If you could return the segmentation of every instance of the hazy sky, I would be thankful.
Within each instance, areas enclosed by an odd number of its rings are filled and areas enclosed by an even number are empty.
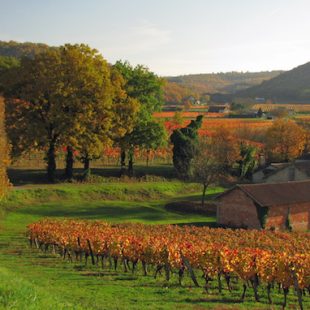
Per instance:
[[[41,42],[53,45],[59,45],[65,43],[86,43],[99,50],[109,62],[113,63],[119,59],[127,60],[134,64],[144,64],[159,75],[171,75],[227,71],[256,71],[278,69],[289,69],[306,62],[310,61],[310,0],[100,0],[0,0],[0,40],[8,40]]]

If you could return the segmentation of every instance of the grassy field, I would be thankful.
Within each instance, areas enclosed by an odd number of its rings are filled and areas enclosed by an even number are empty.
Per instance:
[[[196,200],[200,198],[200,185],[175,181],[160,182],[110,183],[88,185],[68,184],[46,185],[30,185],[14,188],[7,199],[2,205],[2,215],[0,222],[0,309],[202,309],[206,308],[219,309],[253,308],[258,309],[281,309],[282,295],[273,296],[275,304],[271,307],[267,304],[267,299],[262,290],[262,301],[255,304],[253,294],[250,289],[244,303],[239,302],[241,291],[236,283],[236,289],[232,295],[225,290],[222,295],[218,295],[215,282],[209,294],[204,293],[203,279],[199,279],[201,287],[195,288],[187,276],[181,288],[178,283],[178,275],[174,275],[169,283],[165,282],[164,276],[154,279],[151,272],[148,276],[143,276],[140,269],[136,274],[126,273],[120,268],[116,271],[82,264],[78,262],[71,263],[54,254],[41,252],[29,248],[25,235],[26,225],[43,217],[97,219],[113,222],[140,222],[150,224],[180,224],[215,225],[215,218],[194,214],[185,214],[167,211],[164,207],[166,203],[179,200]],[[289,303],[294,310],[296,303],[296,297],[290,294]],[[209,191],[209,198],[223,190],[220,188],[214,188]]]

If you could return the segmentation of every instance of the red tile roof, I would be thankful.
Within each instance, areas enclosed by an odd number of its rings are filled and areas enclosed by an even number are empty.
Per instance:
[[[239,188],[241,190],[250,197],[263,207],[278,205],[294,204],[303,203],[309,202],[309,209],[310,207],[310,181],[299,181],[297,182],[291,182],[268,184],[265,183],[261,184],[241,184],[236,186],[235,188]]]

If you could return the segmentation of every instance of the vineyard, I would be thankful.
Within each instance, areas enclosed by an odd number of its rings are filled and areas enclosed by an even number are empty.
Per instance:
[[[263,112],[269,112],[275,110],[275,109],[284,108],[288,110],[293,111],[298,113],[303,112],[310,112],[310,104],[297,104],[291,103],[293,104],[256,104],[251,108],[256,111],[260,109],[262,109]]]
[[[199,111],[188,111],[186,112],[179,112],[182,118],[193,119],[200,115],[204,115],[206,117],[210,118],[214,118],[225,117],[225,113],[218,113]],[[176,112],[172,111],[165,111],[161,112],[157,112],[153,113],[153,117],[161,119],[162,118],[172,118],[174,117]]]
[[[121,264],[126,272],[131,271],[136,274],[138,263],[141,263],[144,276],[153,271],[155,278],[163,272],[165,276],[165,281],[169,281],[171,274],[178,273],[180,286],[185,273],[188,273],[195,286],[200,286],[196,273],[202,272],[207,293],[213,280],[217,281],[217,287],[219,295],[224,289],[231,292],[235,289],[234,285],[237,281],[243,285],[243,293],[241,298],[243,302],[248,286],[253,289],[255,300],[260,301],[260,288],[266,289],[269,303],[272,303],[272,293],[281,289],[284,295],[283,307],[285,306],[289,289],[293,290],[297,296],[300,309],[304,309],[302,302],[308,300],[310,292],[310,237],[308,233],[290,233],[278,232],[213,229],[205,227],[161,225],[123,224],[112,225],[101,221],[53,220],[45,219],[28,226],[28,233],[30,244],[45,251],[51,250],[55,253],[59,252],[63,257],[73,261],[74,256],[79,262],[84,258],[86,262],[91,259],[93,265],[101,263],[103,268],[116,268]],[[222,280],[226,283],[224,286]]]
[[[253,130],[258,131],[263,131],[270,127],[273,123],[272,120],[248,119],[240,119],[218,118],[204,118],[202,126],[198,133],[201,135],[209,135],[217,129],[223,127],[227,128],[233,131],[241,130],[245,130],[249,131]],[[170,134],[174,129],[186,126],[190,123],[190,120],[186,120],[181,124],[175,124],[173,121],[169,120],[165,122],[165,127]]]

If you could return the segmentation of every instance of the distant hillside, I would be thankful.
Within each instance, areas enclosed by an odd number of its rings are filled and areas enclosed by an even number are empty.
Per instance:
[[[275,103],[280,102],[300,102],[305,103],[310,102],[310,62],[283,73],[276,77],[259,85],[255,86],[239,92],[235,95],[238,97],[246,97],[250,98],[261,97],[268,99],[272,99]]]
[[[0,56],[13,57],[17,58],[26,57],[32,57],[37,53],[38,53],[42,52],[52,47],[45,44],[39,43],[32,43],[30,42],[20,43],[13,41],[6,42],[4,41],[0,41]]]
[[[165,94],[166,102],[173,103],[180,103],[186,99],[186,96],[193,96],[197,99],[204,99],[204,94],[233,94],[237,92],[262,83],[264,81],[272,79],[282,73],[283,71],[268,71],[264,72],[233,72],[223,73],[201,74],[195,74],[171,77],[167,77],[167,83],[165,89]],[[178,100],[172,101],[171,98],[176,98],[181,96],[184,100]]]
[[[248,88],[254,85],[257,85],[261,83],[266,80],[270,80],[278,75],[284,71],[267,71],[265,72],[233,72],[223,73],[201,74],[195,74],[172,77],[167,77],[168,81],[177,83],[186,87],[190,88],[194,91],[201,93],[234,93],[237,91]]]

